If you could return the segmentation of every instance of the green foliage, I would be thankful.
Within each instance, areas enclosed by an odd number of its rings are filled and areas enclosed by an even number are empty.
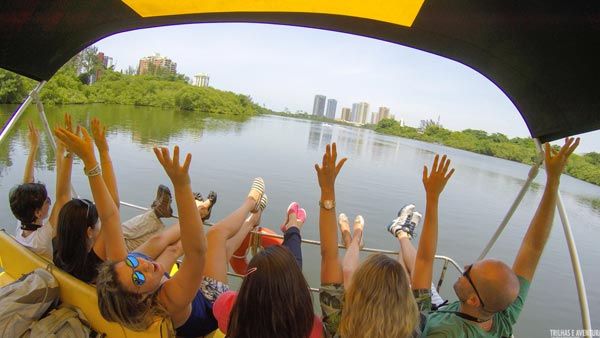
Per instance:
[[[18,103],[22,102],[27,95],[30,90],[34,87],[34,81],[24,77],[0,68],[0,104],[13,103]]]
[[[91,52],[85,52],[76,56],[61,68],[45,86],[41,91],[40,96],[44,104],[77,104],[96,103],[130,105],[166,108],[178,108],[185,111],[198,111],[210,113],[233,115],[253,115],[271,112],[255,104],[249,96],[215,89],[208,87],[199,87],[190,85],[184,75],[157,71],[157,75],[149,75],[139,76],[123,74],[105,68],[95,83],[90,86],[86,85],[90,73],[99,67]],[[33,81],[10,72],[0,70],[0,103],[20,103],[34,85]],[[84,69],[84,73],[78,74],[77,70]]]
[[[588,162],[595,165],[600,165],[600,153],[592,152],[591,152],[584,155],[584,159]]]
[[[510,139],[505,135],[498,133],[488,135],[486,131],[467,129],[461,132],[451,131],[435,125],[431,125],[422,131],[409,127],[401,127],[397,121],[390,119],[384,119],[379,122],[374,130],[380,133],[442,144],[447,146],[527,164],[533,164],[537,157],[535,145],[531,138],[516,138]],[[573,153],[565,170],[566,174],[593,184],[600,185],[600,154],[593,152],[582,156]],[[556,149],[561,147],[552,146]]]

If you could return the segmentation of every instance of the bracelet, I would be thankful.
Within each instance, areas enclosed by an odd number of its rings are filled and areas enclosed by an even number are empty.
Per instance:
[[[97,176],[101,174],[101,169],[99,165],[97,164],[96,166],[89,170],[87,170],[84,166],[84,174],[89,177]]]

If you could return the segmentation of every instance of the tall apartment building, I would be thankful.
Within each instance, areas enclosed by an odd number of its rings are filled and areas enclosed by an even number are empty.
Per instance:
[[[337,100],[333,99],[329,99],[327,100],[326,117],[331,119],[335,119],[337,104]]]
[[[325,107],[326,101],[326,96],[322,95],[315,95],[312,115],[320,116],[324,116]]]
[[[151,74],[156,74],[156,71],[160,68],[168,70],[171,74],[176,74],[176,68],[177,64],[170,59],[166,57],[162,57],[159,53],[155,53],[155,55],[151,56],[144,57],[140,59],[138,69],[138,75]]]
[[[352,111],[350,108],[344,107],[341,111],[341,120],[347,121],[350,122],[352,117]]]
[[[193,85],[203,87],[208,87],[210,78],[207,74],[201,73],[194,75]]]
[[[369,104],[365,102],[359,102],[361,103],[357,103],[353,104],[352,111],[352,122],[354,122],[364,124],[367,122],[367,119],[369,111]]]
[[[390,109],[387,107],[379,107],[379,109],[377,113],[372,113],[372,117],[371,122],[372,124],[376,124],[383,119],[390,118]]]
[[[358,115],[359,105],[358,103],[353,103],[352,106],[350,120],[348,121],[352,122],[356,122],[357,120]]]

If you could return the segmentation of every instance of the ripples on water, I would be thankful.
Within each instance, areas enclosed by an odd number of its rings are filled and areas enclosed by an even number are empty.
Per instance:
[[[321,160],[326,143],[337,142],[339,155],[349,159],[337,179],[337,211],[346,213],[351,219],[360,212],[366,219],[365,239],[368,247],[397,250],[397,242],[384,229],[400,207],[413,202],[421,212],[425,210],[425,201],[421,178],[423,165],[430,164],[435,153],[448,153],[456,172],[440,199],[440,239],[438,253],[452,257],[462,264],[468,264],[478,256],[502,219],[526,178],[529,168],[525,165],[422,142],[377,134],[369,130],[273,116],[231,119],[217,116],[118,106],[88,105],[63,107],[47,107],[50,124],[56,122],[67,109],[86,126],[91,116],[97,116],[109,125],[109,140],[122,200],[145,206],[153,200],[157,184],[169,182],[150,149],[154,146],[172,146],[176,144],[193,155],[191,173],[194,189],[207,194],[209,190],[218,190],[219,198],[211,219],[218,220],[239,205],[247,193],[253,177],[262,176],[266,180],[269,205],[260,224],[277,231],[290,201],[296,200],[308,211],[308,218],[303,230],[304,238],[318,239],[318,201],[320,194],[313,165]],[[522,337],[548,337],[550,329],[580,328],[579,307],[563,233],[557,215],[555,226],[533,283],[527,303],[515,334]],[[577,243],[587,287],[592,316],[600,312],[600,294],[593,285],[600,275],[600,248],[597,244],[600,233],[600,188],[563,175],[561,189]],[[545,175],[542,170],[505,231],[489,255],[502,259],[511,264],[543,191]],[[32,118],[41,126],[35,113],[29,110],[0,149],[0,184],[4,193],[0,198],[1,205],[8,205],[7,196],[10,187],[21,180],[27,149],[25,118]],[[52,196],[54,189],[54,156],[47,153],[47,143],[44,139],[36,164],[36,177],[46,183]],[[320,252],[312,247],[304,247],[305,272],[311,286],[318,286]],[[79,194],[89,198],[89,188],[81,170],[81,163],[76,163],[73,173],[73,183]],[[2,208],[0,216],[4,225],[12,232],[15,222],[8,208]],[[458,275],[452,272],[447,275],[441,294],[452,297],[452,284]],[[123,208],[122,219],[134,216],[136,211]],[[12,107],[0,106],[3,120]]]

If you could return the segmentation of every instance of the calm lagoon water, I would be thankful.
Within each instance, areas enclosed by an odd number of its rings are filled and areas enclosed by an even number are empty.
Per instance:
[[[61,120],[64,111],[70,111],[82,125],[89,125],[90,118],[96,116],[109,125],[109,140],[122,200],[147,207],[154,197],[157,185],[171,183],[152,153],[152,146],[178,146],[193,155],[191,172],[194,189],[206,195],[211,190],[218,191],[218,202],[213,211],[212,220],[218,220],[239,205],[246,195],[254,176],[262,176],[265,180],[270,202],[260,225],[277,231],[284,218],[286,206],[296,200],[307,210],[308,216],[303,232],[305,238],[318,240],[318,200],[320,196],[314,165],[319,162],[327,143],[337,142],[339,155],[349,157],[337,180],[337,211],[346,213],[351,219],[360,212],[366,220],[366,247],[397,250],[397,243],[386,230],[386,226],[403,204],[414,203],[419,211],[424,211],[425,201],[421,178],[423,165],[430,164],[436,153],[447,153],[457,171],[442,194],[440,205],[440,226],[438,254],[452,257],[461,265],[468,264],[478,257],[524,183],[529,167],[521,164],[412,140],[382,135],[363,129],[274,116],[233,118],[159,109],[103,105],[47,106],[46,111],[51,125]],[[581,323],[577,293],[561,223],[557,215],[552,234],[533,282],[526,305],[515,332],[517,337],[550,337],[550,329],[581,329]],[[600,291],[595,286],[600,276],[600,245],[600,187],[563,175],[561,190],[577,244],[585,280],[593,327],[598,328],[597,315],[600,311]],[[31,107],[0,147],[0,206],[0,219],[7,230],[13,233],[16,222],[9,210],[7,198],[9,189],[21,180],[28,150],[25,120],[31,118],[41,128],[39,116]],[[543,192],[545,174],[542,170],[506,229],[488,256],[501,259],[511,264]],[[52,196],[54,189],[54,157],[45,138],[36,163],[36,178],[46,183]],[[312,287],[317,287],[319,275],[319,250],[313,246],[304,246],[304,271]],[[72,180],[77,193],[85,197],[91,196],[80,162],[75,162]],[[452,284],[459,274],[452,270],[447,275],[441,291],[442,295],[453,300]],[[16,107],[11,105],[0,105],[0,120],[3,124]],[[123,208],[122,218],[126,219],[138,213],[133,209]]]

